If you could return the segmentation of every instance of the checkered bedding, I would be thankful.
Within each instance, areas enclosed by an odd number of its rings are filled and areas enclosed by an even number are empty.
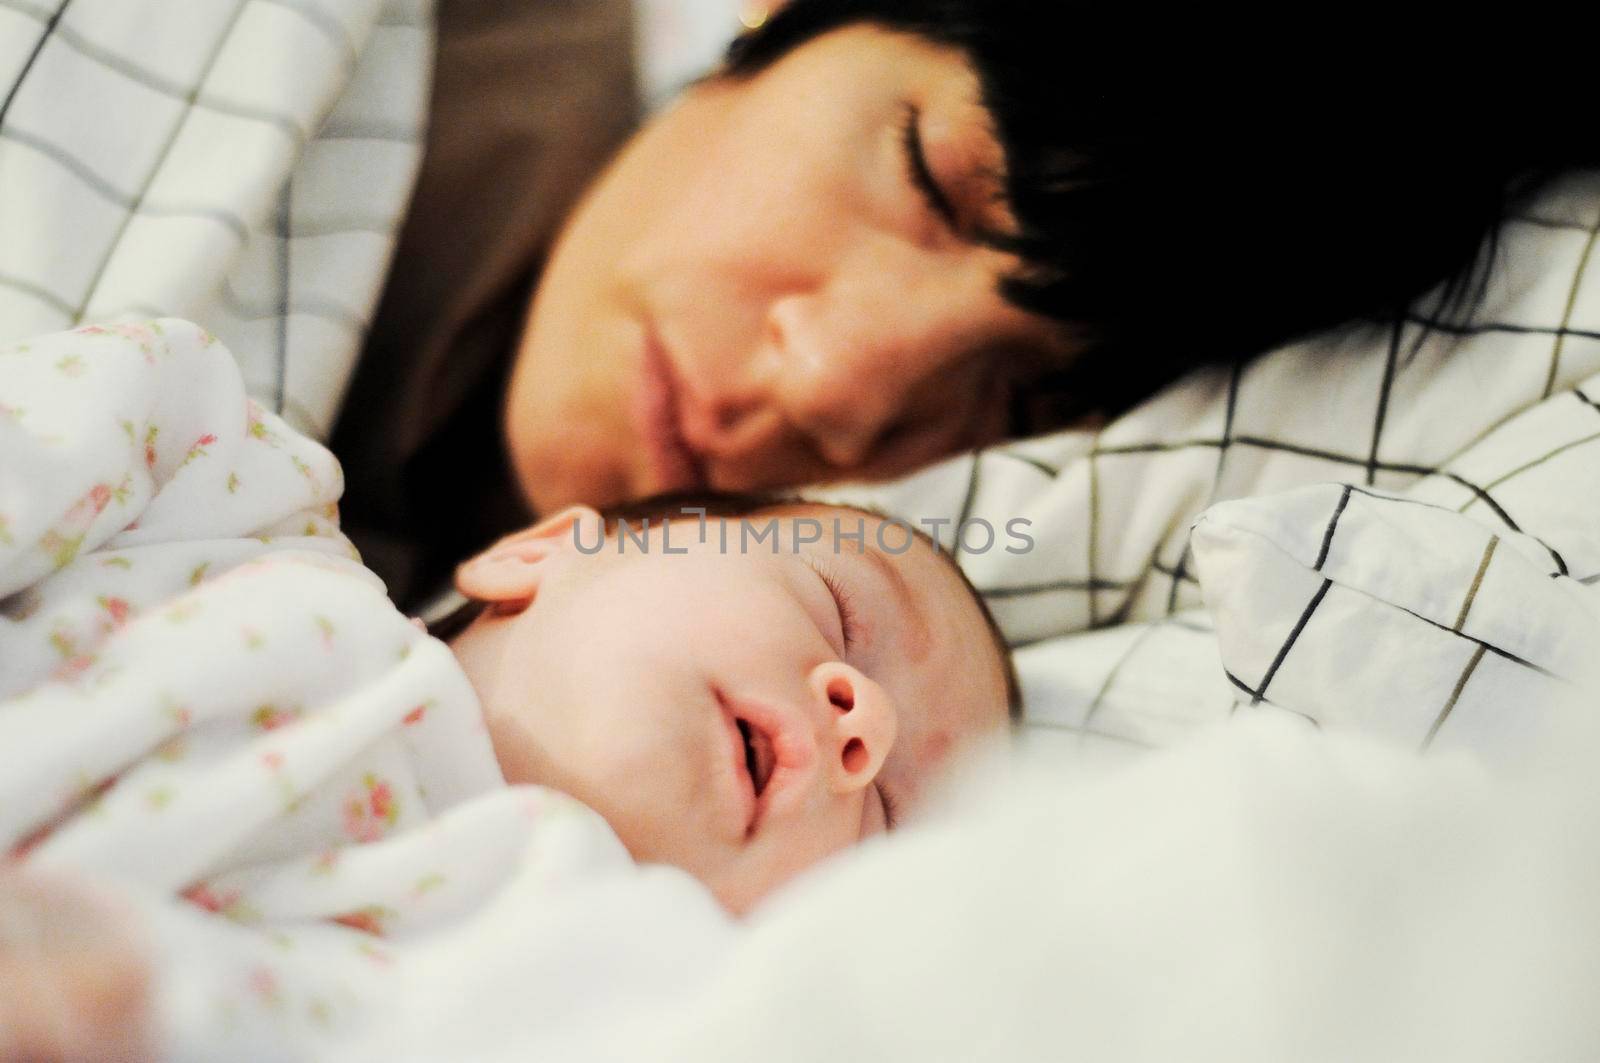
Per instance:
[[[418,165],[432,58],[432,0],[208,0],[204,3],[130,3],[125,0],[0,0],[0,343],[78,325],[175,316],[205,323],[237,356],[253,396],[310,436],[326,439],[378,296]]]
[[[981,518],[998,530],[1023,517],[1037,545],[1023,554],[996,548],[959,555],[1017,649],[1031,740],[1096,760],[1180,740],[1197,726],[1249,707],[1284,708],[1316,723],[1355,721],[1351,699],[1405,702],[1406,723],[1366,723],[1412,742],[1449,744],[1460,722],[1454,714],[1485,697],[1506,711],[1538,685],[1538,650],[1512,648],[1510,631],[1536,629],[1552,598],[1600,579],[1600,337],[1600,264],[1591,263],[1600,226],[1600,174],[1581,173],[1560,181],[1503,228],[1489,288],[1470,317],[1439,321],[1426,295],[1403,318],[1291,345],[1240,368],[1198,371],[1096,432],[1068,432],[961,456],[889,486],[846,486],[825,493],[874,505],[913,521],[945,520],[943,542],[960,521]],[[1382,572],[1362,593],[1372,602],[1394,598],[1390,585],[1432,563],[1433,591],[1457,609],[1476,578],[1506,613],[1495,626],[1496,606],[1479,599],[1467,628],[1435,643],[1456,615],[1420,616],[1383,628],[1384,654],[1375,628],[1331,622],[1344,592],[1327,593],[1323,578],[1282,582],[1244,609],[1236,570],[1218,562],[1209,581],[1196,561],[1190,527],[1204,510],[1230,499],[1263,498],[1261,519],[1285,535],[1331,536],[1335,558],[1356,545],[1356,536],[1334,536],[1336,505],[1349,517],[1391,493],[1449,511],[1448,534],[1475,543],[1459,565],[1440,565],[1439,527],[1413,518],[1439,515],[1416,505],[1388,502],[1380,520],[1408,528],[1410,551],[1371,541],[1362,562]],[[1476,569],[1492,537],[1532,544],[1551,588],[1500,587]],[[1407,653],[1391,653],[1396,642],[1454,663],[1427,667],[1437,681],[1418,687]],[[1328,482],[1341,485],[1310,504],[1281,492]],[[1575,622],[1545,639],[1600,639],[1600,629]],[[986,533],[974,524],[966,544],[981,549]]]

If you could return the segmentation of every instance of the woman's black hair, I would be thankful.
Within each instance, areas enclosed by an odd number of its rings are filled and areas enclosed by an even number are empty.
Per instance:
[[[730,48],[723,75],[747,78],[825,31],[863,22],[959,50],[973,66],[1007,162],[1006,195],[1021,229],[1004,243],[1025,265],[1001,284],[1012,303],[1085,330],[1090,350],[1048,383],[1089,400],[1083,406],[1112,413],[1199,363],[1241,360],[1307,334],[1349,322],[1393,324],[1421,295],[1435,293],[1422,317],[1458,315],[1477,302],[1493,261],[1495,229],[1507,211],[1561,169],[1600,162],[1600,145],[1575,85],[1593,63],[1563,53],[1559,32],[1539,41],[1537,78],[1521,78],[1516,43],[1498,18],[1472,28],[1463,9],[1449,33],[1406,29],[1392,12],[1382,23],[1331,9],[1299,29],[1260,18],[1234,32],[1215,24],[1211,6],[1178,17],[1170,9],[1033,0],[791,0]]]

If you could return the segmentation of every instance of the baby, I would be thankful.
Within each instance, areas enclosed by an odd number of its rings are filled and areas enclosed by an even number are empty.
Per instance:
[[[496,754],[508,782],[540,783],[572,795],[603,815],[637,860],[682,866],[708,885],[728,908],[741,912],[796,872],[859,840],[889,829],[913,810],[950,752],[1003,725],[1017,696],[1008,656],[985,607],[957,566],[925,536],[863,511],[752,496],[712,496],[639,503],[609,517],[578,506],[501,541],[459,568],[457,589],[484,609],[450,644],[482,703]]]
[[[324,449],[245,400],[236,366],[203,330],[171,322],[66,333],[0,351],[0,840],[0,917],[8,894],[70,898],[78,883],[104,886],[140,915],[161,1042],[200,1058],[236,1055],[244,1044],[325,1043],[400,1000],[407,957],[469,946],[521,910],[582,903],[573,882],[621,882],[632,907],[684,927],[721,925],[803,870],[912,813],[952,754],[1003,725],[1018,698],[1008,659],[987,610],[952,560],[910,527],[861,510],[790,499],[722,495],[654,500],[608,514],[577,506],[497,543],[459,567],[456,584],[470,604],[430,636],[395,610],[336,527],[341,471]],[[0,933],[0,976],[20,963]],[[53,994],[70,1015],[77,978]],[[591,912],[545,924],[582,926]]]

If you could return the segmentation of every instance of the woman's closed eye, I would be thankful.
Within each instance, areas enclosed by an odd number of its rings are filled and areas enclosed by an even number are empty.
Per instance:
[[[929,166],[920,128],[921,109],[908,101],[904,106],[901,129],[901,145],[909,179],[932,211],[940,216],[952,231],[959,231],[961,219],[954,203],[942,187]]]

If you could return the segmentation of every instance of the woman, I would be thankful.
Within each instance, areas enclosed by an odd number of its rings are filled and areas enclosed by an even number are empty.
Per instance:
[[[500,415],[520,493],[538,511],[706,484],[733,489],[896,474],[1003,435],[1059,426],[1086,412],[1113,413],[1202,361],[1245,358],[1307,332],[1395,310],[1443,280],[1442,304],[1465,297],[1482,242],[1509,202],[1582,151],[1548,134],[1560,114],[1453,72],[1481,49],[1421,44],[1401,32],[1325,31],[1314,50],[1282,41],[1275,52],[1207,26],[1170,27],[1181,46],[1156,42],[1133,20],[1048,10],[1020,0],[795,0],[734,46],[725,65],[634,137],[579,204],[546,267],[521,334],[498,333],[515,366],[484,371],[469,421]],[[480,428],[473,459],[459,437],[414,462],[413,504],[459,486],[491,444]],[[358,415],[335,442],[348,462],[388,435]],[[470,541],[432,544],[431,583]],[[507,493],[495,474],[481,485],[479,512]],[[366,513],[358,476],[347,513],[358,525]],[[464,541],[496,527],[445,531]],[[1545,105],[1561,96],[1542,83]]]

